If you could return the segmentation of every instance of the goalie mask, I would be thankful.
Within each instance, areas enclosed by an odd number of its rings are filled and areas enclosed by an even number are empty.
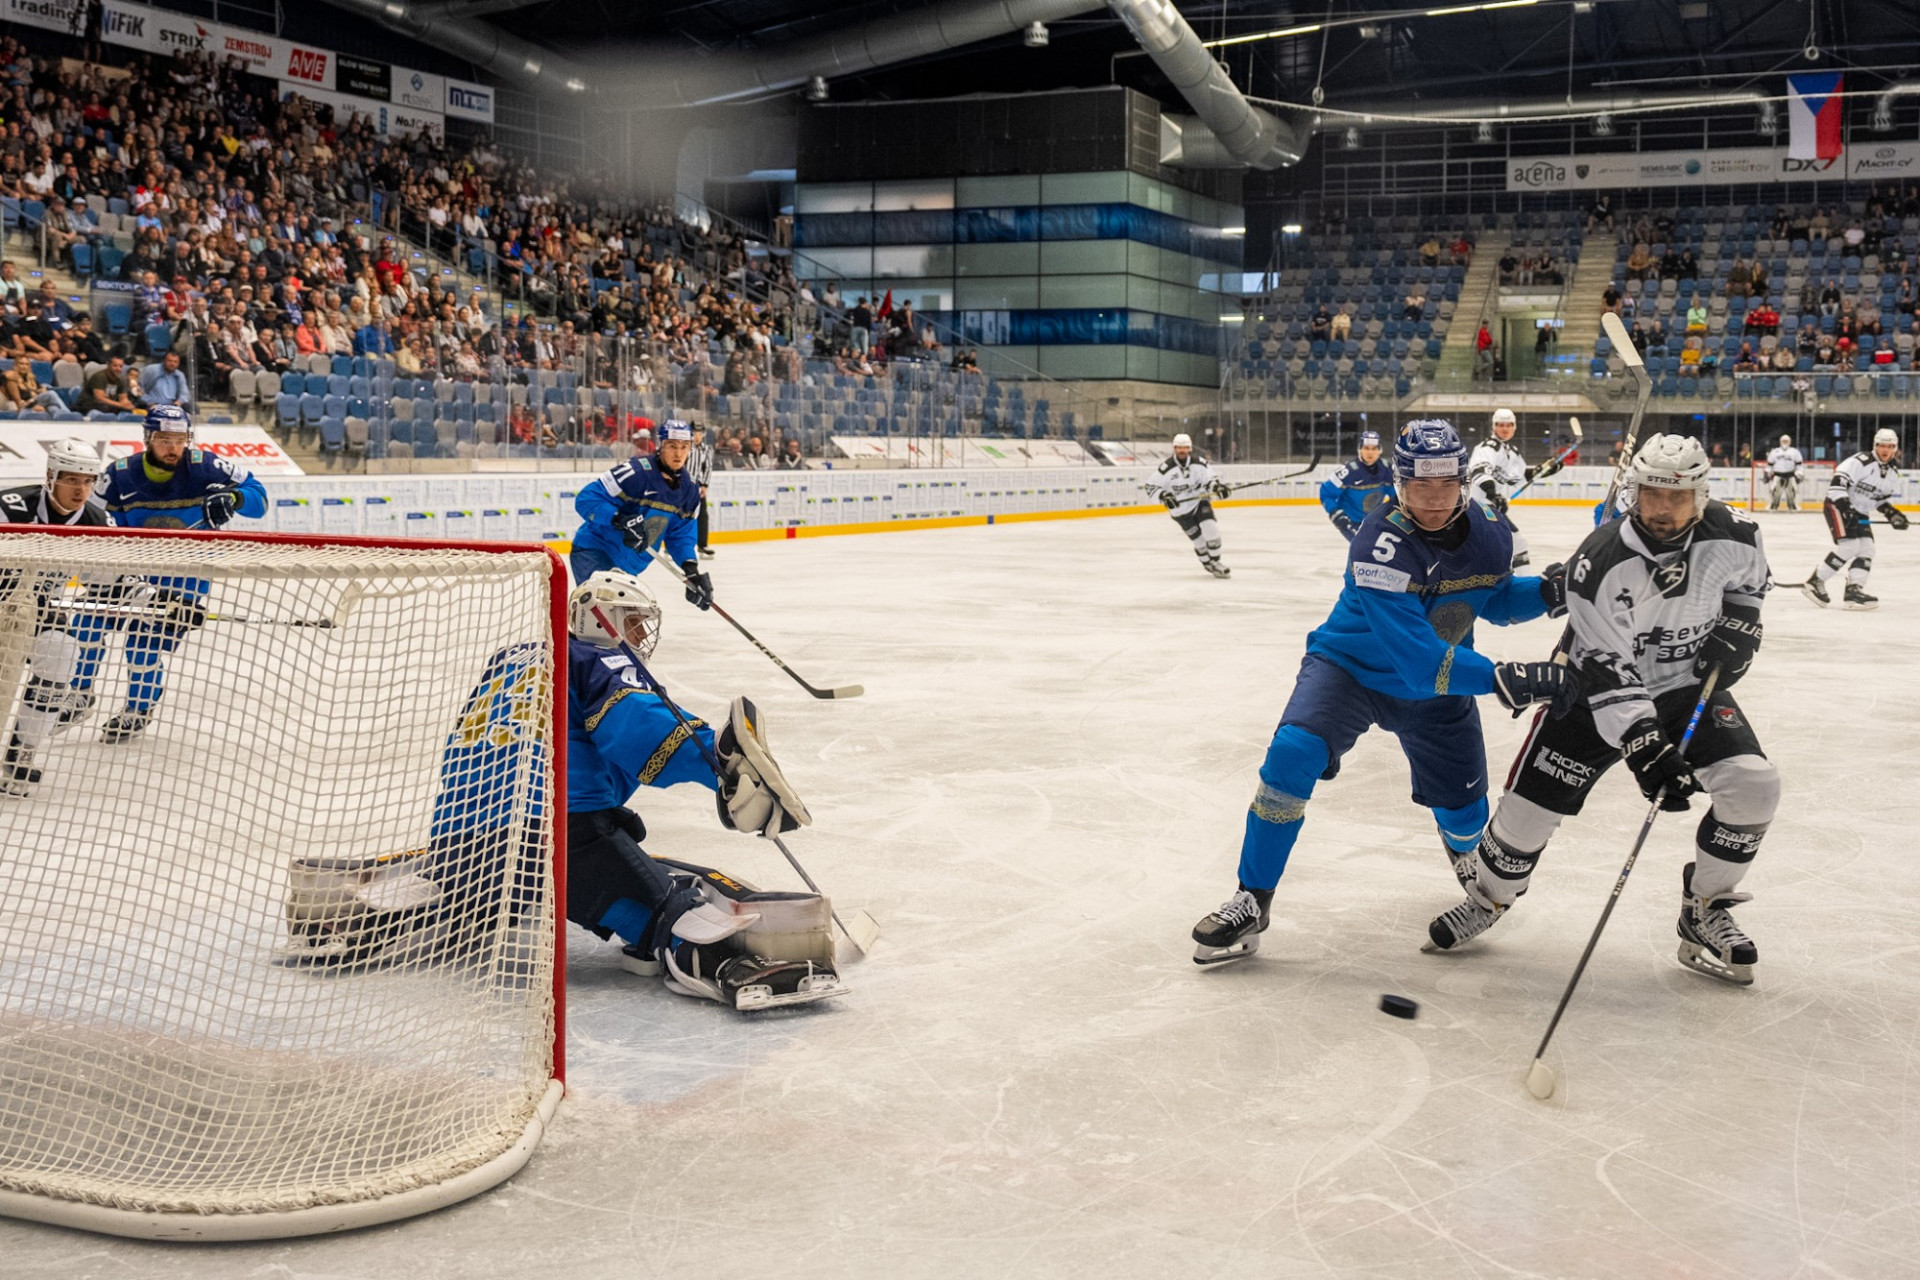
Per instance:
[[[633,649],[643,661],[652,655],[658,641],[661,613],[657,602],[635,575],[617,570],[603,570],[592,575],[569,595],[569,633],[577,640],[603,648],[616,649],[623,643]]]

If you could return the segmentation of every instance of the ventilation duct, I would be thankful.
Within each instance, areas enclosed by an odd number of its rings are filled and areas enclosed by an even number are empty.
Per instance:
[[[1138,43],[1193,108],[1198,121],[1176,118],[1172,126],[1162,125],[1162,162],[1193,167],[1221,167],[1218,160],[1223,154],[1236,164],[1269,171],[1293,164],[1302,158],[1309,133],[1252,106],[1169,0],[1108,0],[1108,7],[1122,20]],[[1171,150],[1180,159],[1167,159],[1171,139]]]

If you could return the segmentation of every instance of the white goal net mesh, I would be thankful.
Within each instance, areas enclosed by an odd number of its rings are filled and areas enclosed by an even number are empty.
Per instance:
[[[1753,511],[1776,510],[1797,510],[1818,512],[1821,508],[1837,467],[1833,462],[1808,462],[1802,464],[1797,480],[1782,486],[1765,462],[1752,464],[1749,509]]]
[[[527,1142],[555,1072],[555,901],[550,778],[555,646],[549,603],[551,558],[533,549],[439,550],[247,540],[21,534],[0,537],[0,680],[8,747],[0,788],[0,1210],[36,1216],[39,1202],[150,1214],[272,1215],[400,1197],[466,1177]]]

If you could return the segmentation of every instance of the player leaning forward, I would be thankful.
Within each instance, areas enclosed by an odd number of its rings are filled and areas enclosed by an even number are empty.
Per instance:
[[[1329,619],[1310,634],[1295,686],[1260,768],[1259,783],[1245,823],[1237,892],[1193,929],[1196,964],[1236,959],[1255,950],[1317,781],[1334,777],[1343,754],[1375,724],[1396,734],[1409,759],[1414,803],[1432,809],[1449,861],[1466,872],[1487,820],[1486,764],[1475,694],[1495,693],[1509,709],[1547,700],[1563,711],[1578,691],[1571,671],[1551,663],[1494,663],[1473,650],[1471,629],[1478,618],[1504,626],[1564,610],[1565,579],[1556,565],[1539,577],[1513,575],[1511,533],[1497,515],[1466,499],[1466,452],[1454,428],[1442,420],[1409,422],[1399,433],[1394,460],[1400,506],[1378,508],[1364,520],[1351,542],[1343,588]]]
[[[1638,451],[1631,468],[1636,495],[1630,515],[1597,528],[1576,552],[1567,588],[1572,638],[1570,657],[1584,693],[1571,714],[1535,725],[1479,849],[1478,866],[1465,902],[1431,922],[1431,946],[1446,950],[1482,933],[1523,894],[1542,852],[1563,818],[1579,813],[1594,784],[1623,757],[1643,794],[1674,813],[1687,810],[1690,795],[1705,791],[1710,801],[1695,834],[1695,859],[1682,869],[1679,957],[1686,966],[1735,983],[1749,983],[1758,951],[1734,922],[1729,907],[1751,896],[1736,892],[1777,809],[1780,780],[1729,688],[1746,673],[1762,641],[1761,602],[1771,583],[1758,527],[1749,517],[1708,496],[1709,459],[1696,439],[1656,434]],[[1684,759],[1677,749],[1707,673],[1717,667],[1719,680]]]
[[[645,659],[656,643],[661,612],[644,586],[630,573],[597,571],[570,596],[566,916],[601,937],[620,936],[623,968],[643,976],[664,972],[668,989],[746,1010],[821,1000],[845,991],[834,969],[825,901],[816,895],[754,892],[709,869],[655,859],[641,849],[645,826],[626,802],[641,786],[664,787],[685,781],[717,790],[721,822],[749,834],[777,834],[812,821],[767,748],[760,715],[746,698],[734,698],[729,721],[718,734],[692,715],[683,723],[621,649],[622,642]],[[770,957],[776,927],[787,956]],[[709,754],[718,760],[724,780],[707,764]]]
[[[144,418],[144,449],[107,467],[100,496],[115,524],[150,529],[220,529],[237,515],[258,519],[268,513],[266,491],[259,480],[227,459],[193,445],[193,423],[187,411],[175,405],[155,405]],[[129,675],[126,705],[103,727],[102,742],[121,743],[144,731],[165,688],[164,658],[206,621],[209,580],[182,576],[152,577],[152,592],[147,601],[155,616],[134,618],[127,623],[125,652]]]
[[[1871,518],[1877,511],[1896,531],[1908,528],[1909,518],[1894,505],[1905,484],[1897,465],[1899,449],[1897,434],[1888,428],[1877,430],[1871,450],[1856,454],[1838,464],[1822,507],[1835,545],[1800,589],[1821,608],[1831,603],[1824,583],[1846,567],[1848,578],[1842,602],[1847,609],[1876,610],[1879,600],[1865,590],[1872,566],[1874,543]]]
[[[1225,498],[1229,491],[1224,482],[1216,479],[1206,458],[1194,451],[1190,437],[1182,432],[1172,440],[1172,455],[1161,463],[1153,480],[1146,483],[1148,493],[1168,508],[1174,521],[1189,538],[1203,568],[1213,576],[1225,578],[1231,573],[1220,561],[1222,543],[1210,500],[1214,496]]]
[[[29,656],[30,672],[0,766],[0,793],[27,796],[42,777],[34,756],[45,738],[84,718],[93,706],[92,675],[98,665],[99,635],[110,625],[106,615],[86,611],[85,604],[102,598],[102,591],[83,587],[80,601],[59,601],[51,591],[39,594],[37,624]],[[0,514],[7,523],[103,527],[111,524],[104,507],[94,495],[100,471],[100,459],[91,443],[67,438],[48,447],[45,482],[0,491]],[[54,586],[44,582],[28,589]]]

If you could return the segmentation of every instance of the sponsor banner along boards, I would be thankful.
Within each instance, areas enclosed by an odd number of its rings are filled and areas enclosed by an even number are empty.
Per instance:
[[[101,38],[107,43],[168,56],[183,52],[203,52],[220,61],[239,58],[254,74],[316,86],[332,84],[332,52],[254,30],[230,26],[146,6],[111,0],[101,6]]]
[[[38,28],[77,35],[86,25],[85,0],[6,0],[4,10],[0,10],[0,15],[7,21]]]
[[[413,110],[352,95],[346,95],[282,79],[278,84],[281,99],[293,94],[332,107],[338,120],[343,121],[355,116],[370,120],[379,136],[412,137],[424,129],[436,142],[445,139],[445,117],[434,113]]]
[[[1518,157],[1508,161],[1506,189],[1510,191],[1543,191],[1695,186],[1826,180],[1870,180],[1920,174],[1920,142],[1854,142],[1833,158],[1804,160],[1791,158],[1786,147]]]
[[[490,123],[494,120],[494,91],[489,87],[449,78],[445,82],[446,113],[449,117]]]
[[[19,419],[0,423],[0,482],[14,483],[45,478],[47,448],[63,439],[78,438],[94,446],[102,455],[103,465],[141,450],[145,446],[140,423]],[[195,425],[194,444],[260,476],[298,476],[306,474],[266,431],[254,425]]]

